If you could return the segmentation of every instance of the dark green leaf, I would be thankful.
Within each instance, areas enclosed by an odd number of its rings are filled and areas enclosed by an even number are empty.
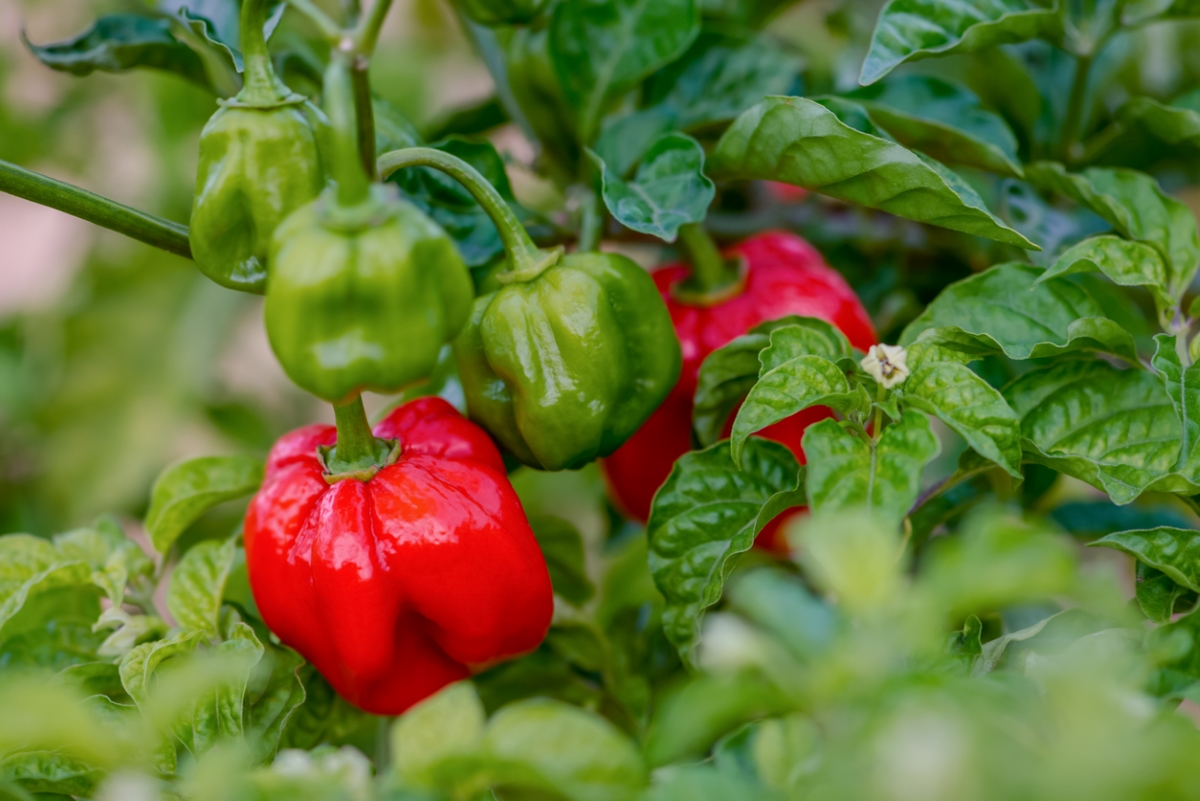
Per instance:
[[[704,151],[697,141],[683,134],[673,132],[658,139],[644,156],[635,176],[627,182],[596,155],[591,154],[602,175],[602,193],[606,206],[618,222],[634,231],[655,236],[667,242],[675,242],[680,225],[702,222],[715,194],[715,186],[704,174]]]
[[[1103,317],[1102,309],[1088,293],[1070,281],[1061,278],[1039,281],[1043,272],[1029,265],[1008,262],[950,285],[902,333],[900,343],[906,346],[913,344],[923,333],[932,329],[948,329],[937,332],[936,338],[976,344],[979,355],[995,351],[1013,359],[1041,358],[1079,350],[1099,350],[1115,354],[1133,363],[1137,361],[1136,347],[1130,334],[1116,323]]]
[[[1146,565],[1162,572],[1178,584],[1194,592],[1200,593],[1200,531],[1167,527],[1159,527],[1154,529],[1134,531],[1116,532],[1093,542],[1092,546],[1112,548],[1127,553]]]
[[[555,69],[569,100],[577,110],[582,142],[590,143],[610,102],[634,86],[638,82],[683,53],[699,32],[699,14],[692,0],[564,0],[554,9],[550,30],[550,49]]]
[[[1056,4],[1047,6],[1028,0],[965,0],[949,3],[932,0],[889,0],[880,14],[860,76],[860,82],[865,85],[873,83],[904,62],[956,53],[966,53],[1003,44],[1011,44],[1054,34],[1060,30],[1059,13]]]
[[[152,493],[150,507],[146,515],[145,524],[153,544],[160,553],[166,553],[181,534],[204,513],[218,504],[254,493],[262,482],[263,464],[260,459],[244,456],[224,457],[205,457],[174,465],[163,472],[156,481]]]
[[[942,162],[972,166],[1011,176],[1021,176],[1016,154],[1017,144],[1015,136],[1001,117],[984,109],[976,96],[967,89],[932,76],[908,75],[856,90],[845,96],[868,109],[873,120],[903,145],[924,152]]]
[[[1173,302],[1168,285],[1170,281],[1167,267],[1158,250],[1147,244],[1110,235],[1091,238],[1083,241],[1068,250],[1044,273],[1038,282],[1066,274],[1089,272],[1101,272],[1120,286],[1143,286],[1152,291],[1161,314],[1172,307]]]
[[[1169,623],[1177,607],[1194,605],[1198,597],[1196,593],[1178,584],[1163,572],[1138,561],[1136,565],[1135,594],[1140,607],[1148,619],[1161,625]]]
[[[705,16],[739,24],[751,28],[759,27],[775,13],[797,1],[795,0],[699,0],[699,6]]]
[[[1200,148],[1200,109],[1189,107],[1187,101],[1196,102],[1191,98],[1200,97],[1200,93],[1193,92],[1191,96],[1167,105],[1148,97],[1134,97],[1118,110],[1118,117],[1125,121],[1139,124],[1147,131],[1161,141],[1171,145],[1188,144]]]
[[[1046,267],[1052,264],[1064,249],[1089,236],[1112,230],[1111,226],[1089,210],[1080,208],[1064,210],[1049,203],[1029,184],[1012,179],[1007,179],[1001,182],[999,189],[1001,216],[1017,230],[1044,249],[1040,252],[1029,254],[1030,261],[1039,266]]]
[[[562,519],[543,515],[531,517],[530,522],[547,563],[555,593],[573,605],[580,606],[592,598],[595,593],[595,588],[588,576],[584,543],[579,531],[570,523]]]
[[[763,527],[787,508],[803,505],[804,497],[799,465],[785,446],[757,438],[746,441],[740,470],[734,463],[725,441],[702,451],[691,452],[677,460],[669,477],[655,496],[647,531],[650,547],[649,564],[656,584],[668,603],[663,620],[665,633],[687,662],[692,659],[704,610],[719,601],[724,582],[733,566],[736,555],[748,550]]]
[[[1160,334],[1155,336],[1157,348],[1151,363],[1162,380],[1180,421],[1181,438],[1179,456],[1175,468],[1194,481],[1200,469],[1200,366],[1192,365],[1184,367],[1176,350],[1176,337]]]
[[[941,450],[924,414],[906,411],[898,422],[886,427],[877,442],[869,442],[845,429],[834,420],[825,420],[808,427],[803,439],[803,446],[807,459],[807,490],[808,504],[813,513],[849,508],[867,508],[889,522],[899,523],[907,514],[917,497],[924,468]]]
[[[721,139],[709,161],[709,173],[717,178],[776,180],[911,219],[1035,250],[1035,245],[997,219],[969,187],[945,168],[888,140],[854,129],[823,104],[808,99],[771,97],[740,116]]]
[[[300,670],[306,662],[299,654],[284,646],[265,644],[262,658],[256,666],[247,689],[245,715],[246,730],[260,759],[270,759],[278,748],[284,730],[295,711],[306,699],[305,687],[300,677]]]

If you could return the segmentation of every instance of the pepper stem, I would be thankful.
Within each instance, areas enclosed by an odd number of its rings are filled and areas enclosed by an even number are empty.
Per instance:
[[[267,0],[243,0],[240,13],[240,41],[243,58],[243,87],[237,98],[238,103],[251,106],[273,106],[285,101],[293,94],[277,77],[272,64],[264,32],[266,20]]]
[[[365,411],[361,395],[346,404],[334,405],[337,430],[336,444],[326,457],[326,473],[333,475],[346,475],[350,477],[368,477],[386,463],[395,445],[376,438],[372,432]]]
[[[407,148],[383,154],[378,161],[379,174],[384,179],[401,169],[420,166],[435,168],[451,176],[467,189],[492,220],[498,231],[509,261],[509,275],[518,280],[528,280],[558,261],[562,250],[546,251],[537,247],[508,204],[495,188],[477,171],[467,163],[448,153],[430,148]]]
[[[688,291],[700,294],[710,294],[727,287],[739,280],[738,272],[727,265],[709,234],[700,223],[689,223],[681,226],[679,230],[679,243],[689,262],[691,269]]]
[[[331,139],[331,173],[336,185],[336,195],[339,206],[348,208],[358,206],[370,198],[370,181],[362,163],[358,133],[358,119],[351,70],[347,55],[336,51],[325,74],[324,84],[325,104],[332,130]]]

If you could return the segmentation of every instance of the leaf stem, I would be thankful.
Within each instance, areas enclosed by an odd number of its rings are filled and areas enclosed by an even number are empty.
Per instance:
[[[447,174],[463,185],[483,208],[497,228],[509,261],[509,274],[516,280],[527,280],[557,262],[562,250],[545,251],[538,248],[509,205],[494,187],[470,165],[451,154],[431,148],[408,148],[383,154],[378,160],[378,170],[383,179],[402,169],[421,166],[434,168]]]
[[[578,245],[579,252],[591,252],[596,251],[601,240],[602,231],[604,224],[604,214],[599,196],[590,188],[586,188],[582,195],[580,226]]]
[[[689,263],[691,270],[689,291],[697,290],[702,294],[712,293],[724,288],[737,281],[738,276],[736,271],[729,268],[716,246],[710,234],[706,231],[701,223],[686,223],[679,228],[679,244]]]
[[[335,43],[343,37],[343,31],[339,25],[321,9],[309,0],[286,0],[290,5],[310,20],[318,29],[324,38]]]
[[[1078,139],[1082,136],[1083,115],[1092,64],[1094,56],[1091,54],[1078,56],[1063,127],[1062,140],[1060,145],[1063,161],[1070,161],[1082,154]]]
[[[354,38],[356,47],[355,54],[369,58],[374,53],[383,23],[392,5],[392,0],[376,0],[368,16],[360,22],[354,34]]]
[[[0,159],[0,191],[55,209],[177,255],[192,258],[187,227],[132,208],[86,190],[25,169]]]

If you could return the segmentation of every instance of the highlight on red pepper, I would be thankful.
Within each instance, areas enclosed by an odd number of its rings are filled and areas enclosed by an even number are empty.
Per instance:
[[[245,523],[245,543],[251,588],[264,621],[282,641],[302,654],[351,703],[373,714],[394,715],[477,670],[536,649],[547,633],[553,612],[553,595],[547,566],[516,493],[508,481],[501,456],[488,435],[439,398],[422,398],[397,407],[372,432],[389,447],[383,465],[334,475],[338,430],[326,424],[304,427],[279,439],[268,459],[264,484],[249,508]]]
[[[694,266],[678,263],[658,268],[653,277],[668,307],[683,354],[682,376],[664,403],[624,445],[601,463],[612,497],[620,509],[633,518],[646,522],[655,493],[667,478],[675,460],[692,447],[692,408],[701,363],[709,354],[763,322],[791,315],[816,317],[839,327],[854,347],[865,351],[877,342],[870,318],[858,297],[844,280],[808,242],[793,234],[777,231],[754,236],[717,255],[704,232],[685,225],[680,234]],[[785,445],[804,463],[801,439],[807,426],[833,415],[828,409],[813,407],[763,430],[757,434]],[[777,550],[784,547],[778,539],[779,517],[760,533],[757,544]],[[726,424],[726,436],[732,424],[732,416]],[[722,265],[737,265],[732,271]]]

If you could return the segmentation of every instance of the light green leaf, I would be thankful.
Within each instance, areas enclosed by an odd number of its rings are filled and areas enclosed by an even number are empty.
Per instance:
[[[1160,571],[1185,588],[1200,593],[1200,531],[1165,526],[1146,530],[1116,532],[1092,542],[1090,546],[1111,548],[1128,554],[1148,566]]]
[[[602,174],[602,194],[606,206],[618,222],[632,230],[657,237],[668,242],[675,242],[680,225],[702,222],[715,194],[715,186],[704,174],[704,151],[698,142],[685,134],[673,133],[660,137],[644,156],[635,176],[627,182],[596,155],[590,154]]]
[[[1154,296],[1161,314],[1174,304],[1170,295],[1168,270],[1158,250],[1147,244],[1109,235],[1089,238],[1070,248],[1038,279],[1039,283],[1062,275],[1086,272],[1100,272],[1120,286],[1143,286],[1149,289]]]
[[[306,690],[298,672],[306,663],[299,654],[289,648],[268,643],[264,645],[262,657],[256,666],[247,687],[244,715],[246,733],[252,738],[251,743],[258,758],[264,760],[272,758],[278,748],[284,730],[294,713],[306,700]]]
[[[1177,145],[1186,143],[1200,148],[1200,109],[1180,105],[1180,101],[1167,105],[1148,97],[1135,97],[1126,102],[1118,111],[1118,117],[1126,122],[1137,123],[1156,138],[1168,144]]]
[[[237,547],[236,536],[224,541],[208,540],[196,545],[184,554],[171,576],[167,593],[167,606],[172,615],[185,630],[197,630],[212,636],[217,635],[218,619],[226,582],[238,558],[245,558]]]
[[[885,428],[877,443],[871,443],[845,429],[834,420],[825,420],[808,427],[803,439],[803,447],[808,461],[807,496],[812,513],[864,506],[885,520],[899,524],[916,500],[924,467],[940,452],[940,446],[924,414],[906,410],[899,421]]]
[[[804,504],[803,482],[799,465],[787,447],[756,437],[746,442],[740,470],[734,463],[726,442],[679,457],[670,475],[656,495],[647,528],[650,549],[649,564],[655,582],[667,602],[663,620],[665,633],[687,662],[691,662],[704,610],[719,601],[724,582],[733,566],[736,555],[748,550],[763,527],[786,509]]]
[[[844,96],[864,107],[875,122],[904,146],[921,151],[942,162],[971,166],[1019,178],[1022,172],[1017,160],[1017,140],[1001,116],[983,108],[978,98],[965,88],[932,76],[906,75],[856,90]]]
[[[446,776],[444,764],[449,758],[472,755],[481,747],[485,724],[485,711],[474,686],[468,681],[453,684],[415,706],[396,720],[392,727],[391,743],[393,762],[397,775],[416,786],[435,788],[443,785],[454,776]]]
[[[121,682],[126,692],[140,708],[149,702],[152,685],[151,678],[157,669],[170,660],[182,659],[193,654],[203,633],[198,631],[182,632],[168,639],[143,644],[136,647],[123,658],[119,665]]]
[[[7,626],[27,604],[40,595],[70,588],[77,592],[90,587],[92,570],[84,561],[66,561],[50,541],[24,534],[11,534],[0,537],[0,642],[15,633]]]
[[[1152,359],[1152,365],[1159,375],[1178,416],[1182,435],[1178,460],[1175,468],[1193,480],[1200,468],[1200,366],[1190,365],[1185,368],[1181,363],[1176,348],[1176,338],[1165,334],[1155,335],[1156,352]]]
[[[1036,186],[1063,194],[1106,220],[1120,233],[1130,239],[1146,243],[1157,248],[1168,268],[1166,287],[1169,295],[1178,301],[1189,286],[1200,261],[1200,237],[1195,216],[1185,204],[1163,193],[1153,177],[1135,170],[1110,168],[1092,168],[1076,174],[1068,174],[1061,164],[1040,162],[1026,168],[1027,178]]]
[[[982,456],[998,464],[1015,479],[1020,480],[1021,446],[1020,424],[1016,414],[1009,406],[1002,394],[964,364],[952,361],[926,363],[912,372],[904,385],[903,404],[934,415],[965,439],[970,447]]]
[[[720,439],[724,427],[730,416],[755,384],[764,364],[776,366],[789,358],[788,354],[803,354],[822,355],[834,362],[849,357],[851,351],[847,340],[836,327],[816,318],[790,316],[755,326],[751,331],[710,354],[701,365],[694,402],[693,420],[698,439],[706,447]],[[760,361],[760,353],[771,344],[771,333],[782,328],[789,328],[786,336],[779,339],[779,347],[772,348],[766,362]]]
[[[550,23],[550,50],[555,70],[568,98],[577,110],[582,142],[590,143],[598,130],[601,119],[611,101],[684,52],[699,33],[699,12],[692,0],[565,0],[557,4]]]
[[[870,397],[860,385],[852,388],[844,373],[836,364],[820,356],[800,355],[765,371],[751,390],[735,418],[730,443],[734,462],[740,464],[742,452],[748,439],[752,434],[813,406],[830,407],[844,414],[855,412],[865,415],[871,404]],[[768,367],[768,348],[762,355],[763,367]],[[785,329],[781,329],[772,334],[773,345],[776,336]]]
[[[631,797],[648,783],[647,769],[635,744],[601,716],[562,702],[548,699],[532,699],[503,707],[490,721],[484,734],[483,745],[501,785],[551,791],[573,801],[620,801]]]
[[[10,782],[30,793],[53,793],[62,796],[91,797],[104,774],[102,770],[75,756],[48,750],[29,750],[7,754],[0,758],[0,782]]]
[[[190,694],[193,700],[190,713],[176,717],[175,733],[194,755],[203,754],[223,740],[241,739],[245,732],[245,701],[252,674],[263,656],[264,647],[249,625],[237,620],[225,633],[225,638],[205,655],[205,660],[189,666],[192,670],[171,676],[172,680],[159,695],[167,697],[156,699],[163,707]]]
[[[1057,5],[1044,5],[1028,0],[962,0],[958,2],[940,2],[936,0],[890,0],[881,11],[860,76],[860,83],[867,85],[873,83],[904,62],[956,53],[967,53],[998,45],[1018,43],[1042,36],[1053,36],[1061,30]]]
[[[793,184],[819,193],[888,212],[898,216],[1036,250],[1037,246],[1009,227],[988,211],[976,193],[944,168],[888,140],[857,130],[841,120],[836,113],[817,101],[804,98],[770,97],[740,116],[720,140],[709,161],[709,174],[716,178],[773,180]]]
[[[1122,370],[1100,360],[1069,360],[1027,372],[1003,390],[1005,397],[1021,419],[1023,446],[1028,458],[1104,489],[1117,504],[1127,504],[1151,487],[1165,491],[1187,490],[1186,482],[1170,475],[1180,455],[1181,423],[1159,377],[1140,369]]]
[[[1008,262],[950,285],[902,333],[899,343],[908,347],[929,329],[958,329],[938,331],[938,338],[957,341],[962,347],[973,341],[980,356],[987,352],[1002,353],[1012,359],[1043,358],[1081,350],[1099,350],[1117,355],[1135,364],[1137,359],[1136,347],[1131,335],[1116,323],[1103,317],[1102,308],[1086,291],[1069,281],[1059,278],[1040,281],[1042,271],[1029,265]]]
[[[206,457],[185,462],[170,467],[161,474],[153,487],[150,507],[146,516],[145,524],[155,548],[161,553],[166,553],[178,537],[205,512],[218,504],[254,493],[262,482],[263,465],[260,459],[243,456],[224,457]]]
[[[530,524],[547,563],[554,591],[559,596],[575,606],[580,606],[592,598],[596,590],[587,573],[585,546],[581,535],[574,525],[560,518],[543,515],[530,517]]]

